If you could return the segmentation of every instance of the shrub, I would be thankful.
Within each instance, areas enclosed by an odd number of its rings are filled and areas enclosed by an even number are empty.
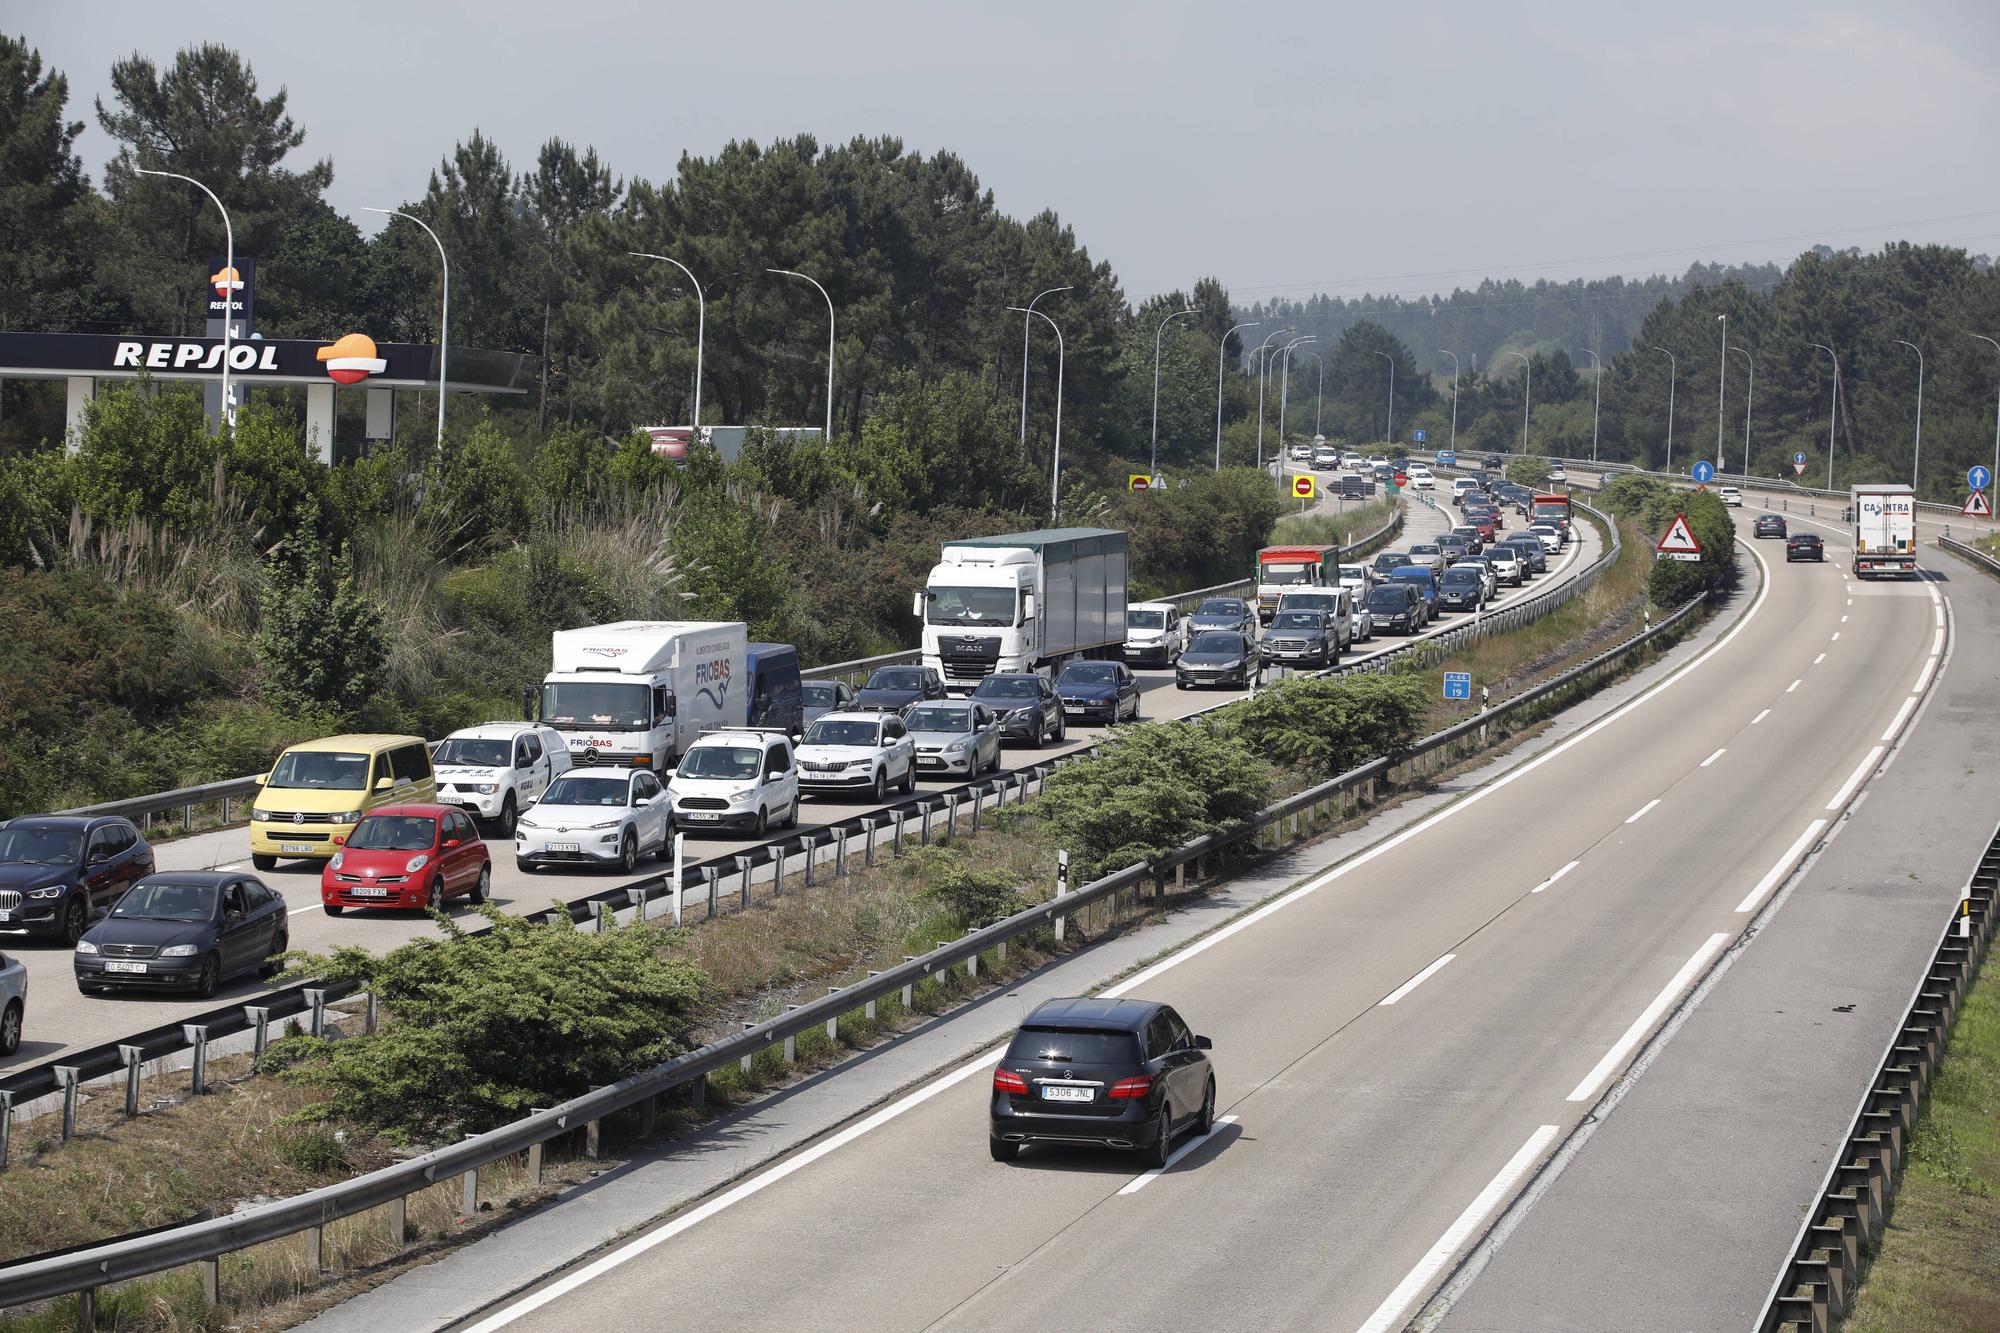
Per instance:
[[[996,869],[971,866],[958,846],[942,845],[917,849],[908,861],[910,872],[923,884],[918,897],[943,909],[961,929],[976,929],[1002,919],[1027,905],[1010,876]]]
[[[1215,725],[1232,730],[1253,750],[1287,766],[1309,771],[1315,778],[1330,778],[1371,759],[1403,747],[1415,739],[1429,704],[1424,682],[1415,676],[1357,674],[1338,677],[1292,677],[1222,711]]]
[[[328,553],[310,516],[297,532],[275,548],[267,559],[265,589],[255,644],[272,695],[305,706],[325,706],[349,714],[376,691],[385,661],[382,608],[356,590],[342,550]]]

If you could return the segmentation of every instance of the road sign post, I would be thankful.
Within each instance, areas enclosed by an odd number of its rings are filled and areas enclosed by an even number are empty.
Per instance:
[[[1471,674],[1464,672],[1445,672],[1443,679],[1443,698],[1447,700],[1470,700],[1472,696]]]

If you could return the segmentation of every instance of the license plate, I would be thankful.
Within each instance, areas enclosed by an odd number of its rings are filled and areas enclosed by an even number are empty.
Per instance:
[[[105,970],[112,973],[145,974],[148,970],[148,964],[144,962],[106,961]]]
[[[1064,706],[1064,712],[1070,714],[1079,714],[1087,711],[1083,705],[1073,704]]]
[[[1081,1103],[1088,1103],[1094,1100],[1094,1090],[1088,1087],[1046,1085],[1041,1088],[1042,1099],[1050,1101]]]
[[[0,909],[0,923],[6,923],[12,920],[12,912]]]
[[[358,898],[383,899],[390,897],[390,890],[380,887],[354,887],[349,890],[350,895]]]
[[[552,852],[568,852],[573,853],[579,851],[579,844],[575,842],[549,842],[546,849]]]
[[[917,760],[919,767],[934,768],[939,768],[944,766],[944,762],[941,758],[933,757],[921,757]]]
[[[314,845],[302,843],[284,843],[279,846],[282,854],[311,854],[315,849]]]
[[[686,820],[696,822],[718,822],[722,815],[718,812],[682,812],[678,817]],[[568,849],[575,850],[573,843]]]

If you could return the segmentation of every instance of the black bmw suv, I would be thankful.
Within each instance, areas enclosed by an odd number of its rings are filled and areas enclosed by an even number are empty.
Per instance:
[[[120,816],[23,816],[0,826],[0,931],[22,931],[75,945],[91,922],[114,905],[132,884],[155,869],[154,853],[135,825]]]
[[[1214,1126],[1216,1090],[1207,1037],[1197,1036],[1171,1007],[1142,999],[1056,999],[1041,1004],[1024,1020],[994,1072],[989,1132],[991,1155],[997,1161],[1012,1161],[1024,1145],[1042,1143],[1097,1145],[1141,1151],[1150,1167],[1166,1164],[1176,1135],[1187,1128],[1206,1136]]]

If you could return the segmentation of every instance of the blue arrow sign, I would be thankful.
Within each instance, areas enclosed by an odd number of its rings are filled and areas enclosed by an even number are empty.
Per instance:
[[[1425,443],[1427,438],[1426,431],[1421,429],[1413,430],[1413,442],[1419,444]]]
[[[1701,460],[1692,465],[1689,473],[1697,483],[1705,484],[1713,480],[1716,474],[1716,470],[1713,464],[1705,460]]]
[[[1801,452],[1796,452],[1792,461],[1796,465],[1803,466],[1807,461],[1807,457],[1805,453]]]
[[[1470,700],[1472,696],[1471,674],[1461,672],[1446,672],[1443,681],[1443,698],[1447,699]]]
[[[1990,469],[1982,465],[1975,465],[1969,469],[1967,476],[1969,487],[1973,490],[1978,491],[1985,490],[1991,482],[1992,478]]]

